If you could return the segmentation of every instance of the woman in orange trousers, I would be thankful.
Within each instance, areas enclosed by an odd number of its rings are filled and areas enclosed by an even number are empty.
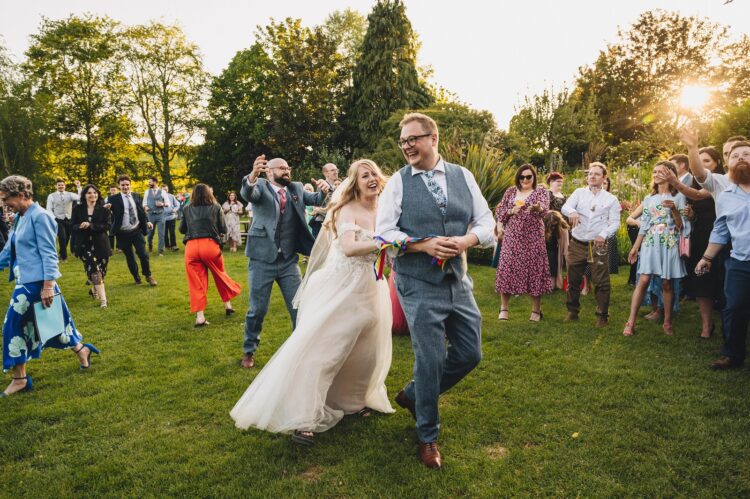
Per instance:
[[[191,312],[196,314],[195,327],[202,327],[209,324],[204,315],[207,301],[208,271],[212,273],[217,289],[225,307],[226,315],[230,316],[234,311],[231,305],[231,299],[240,294],[242,288],[225,272],[223,258],[219,242],[221,236],[227,234],[227,228],[221,208],[215,199],[209,186],[205,184],[197,184],[193,191],[189,205],[184,210],[179,230],[185,235],[185,263],[190,295]]]

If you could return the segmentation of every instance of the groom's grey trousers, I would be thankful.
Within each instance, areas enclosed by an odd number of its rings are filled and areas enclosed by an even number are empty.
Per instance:
[[[273,282],[277,282],[285,301],[292,323],[292,331],[296,326],[297,310],[292,306],[292,302],[301,282],[301,274],[298,264],[298,255],[294,252],[287,259],[279,252],[277,259],[272,263],[250,258],[248,262],[248,278],[250,294],[250,306],[246,316],[243,349],[245,353],[254,353],[258,346],[260,334],[265,316],[268,310]]]
[[[473,295],[473,282],[469,276],[458,277],[454,274],[447,274],[443,280],[436,284],[416,279],[404,274],[398,274],[396,278],[397,291],[408,322],[415,356],[415,362],[412,381],[405,387],[405,394],[416,404],[417,434],[421,443],[437,442],[439,431],[438,397],[468,374],[481,361],[481,317]]]

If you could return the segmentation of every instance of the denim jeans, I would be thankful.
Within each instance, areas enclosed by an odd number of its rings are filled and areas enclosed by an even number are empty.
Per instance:
[[[750,261],[741,261],[731,257],[726,260],[726,276],[724,289],[726,297],[726,303],[722,313],[724,331],[727,336],[721,354],[743,363],[746,356],[746,341],[748,326],[750,322]]]
[[[412,379],[404,389],[406,396],[415,401],[417,421],[417,436],[422,443],[437,442],[440,424],[438,409],[438,396],[452,387],[477,366],[481,359],[481,317],[473,295],[473,284],[468,274],[461,279],[448,274],[440,284],[432,284],[400,273],[396,280],[398,295],[409,325],[415,360]]]

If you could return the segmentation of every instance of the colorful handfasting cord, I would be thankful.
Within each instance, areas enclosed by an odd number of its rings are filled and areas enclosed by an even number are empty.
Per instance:
[[[436,237],[431,235],[423,238],[415,238],[409,237],[392,241],[388,241],[379,236],[374,237],[375,241],[380,243],[380,247],[377,251],[377,257],[374,263],[374,271],[376,280],[382,280],[383,276],[388,249],[394,252],[393,256],[397,256],[405,252],[409,243],[413,243]],[[433,265],[439,265],[443,271],[447,261],[433,256],[431,263]]]

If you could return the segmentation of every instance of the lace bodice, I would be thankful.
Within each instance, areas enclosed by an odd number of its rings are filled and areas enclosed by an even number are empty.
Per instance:
[[[337,272],[350,272],[354,274],[353,278],[357,279],[362,276],[364,272],[372,272],[372,266],[377,257],[375,254],[349,257],[345,255],[341,246],[340,238],[336,238],[333,242],[331,248],[328,258],[326,262],[326,267]],[[355,224],[349,223],[342,223],[337,229],[338,235],[340,236],[349,231],[354,231],[356,241],[363,241],[372,240],[374,235],[372,231],[366,230]]]

